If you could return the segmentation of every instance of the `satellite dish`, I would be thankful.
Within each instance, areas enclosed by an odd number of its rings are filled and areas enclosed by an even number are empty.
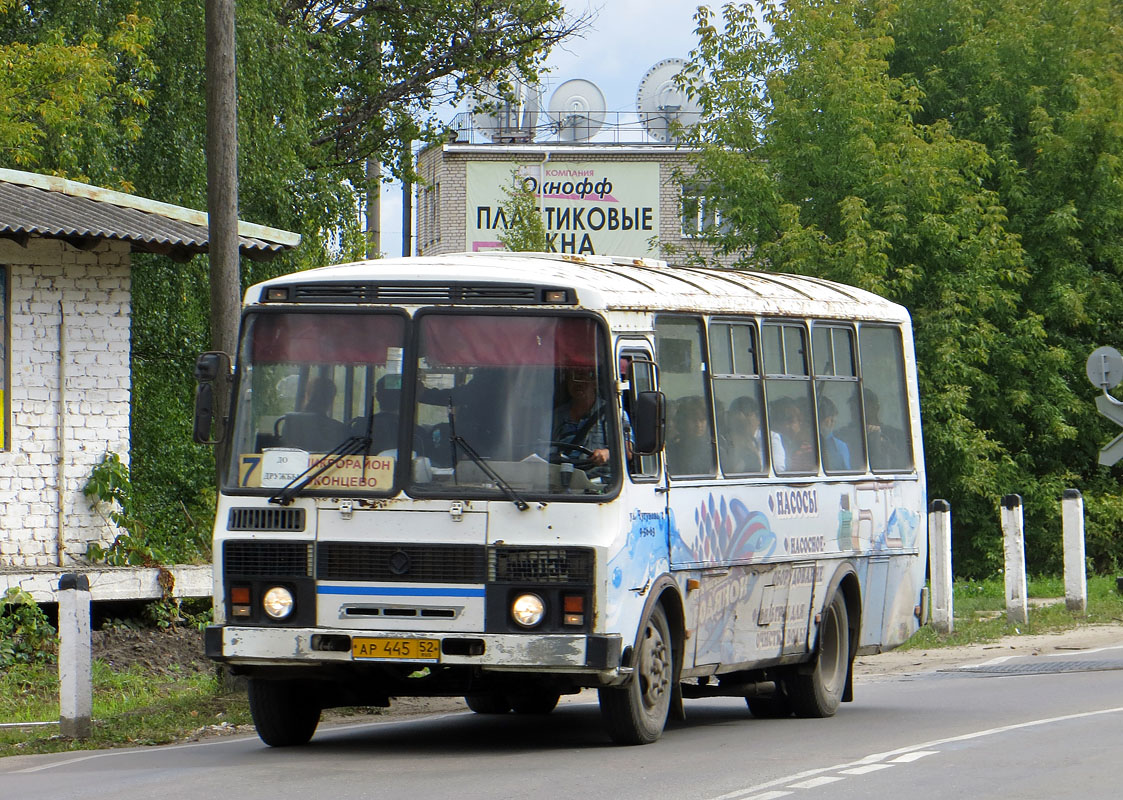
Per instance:
[[[677,140],[677,133],[672,122],[686,129],[697,123],[701,115],[701,107],[675,84],[675,77],[683,70],[686,62],[680,58],[669,58],[659,62],[648,69],[638,86],[636,104],[640,119],[650,136],[658,142],[672,142]]]
[[[588,140],[599,131],[605,120],[606,103],[601,90],[592,82],[582,79],[571,79],[561,84],[554,92],[550,100],[547,113],[555,128],[559,139],[563,141],[574,142]]]
[[[499,143],[528,142],[534,139],[541,105],[541,90],[537,84],[531,85],[514,79],[509,97],[505,96],[498,83],[490,82],[482,87],[472,109],[472,127],[488,140]]]

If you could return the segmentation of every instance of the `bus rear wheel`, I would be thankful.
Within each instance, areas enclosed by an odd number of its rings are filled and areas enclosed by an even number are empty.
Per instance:
[[[251,678],[248,683],[248,700],[253,721],[258,734],[263,742],[272,747],[296,746],[306,744],[312,737],[320,720],[321,708],[306,682],[290,680],[268,680]]]
[[[824,610],[819,630],[819,640],[811,671],[805,672],[797,669],[790,678],[787,687],[792,709],[797,716],[807,718],[821,718],[833,716],[837,710],[846,686],[851,659],[848,615],[845,600],[841,592],[836,592]]]
[[[631,679],[624,687],[607,687],[599,689],[599,703],[603,719],[610,737],[617,744],[634,745],[651,743],[658,739],[664,729],[670,708],[675,677],[673,654],[673,644],[668,621],[662,606],[656,605],[643,626],[633,659],[634,671]]]

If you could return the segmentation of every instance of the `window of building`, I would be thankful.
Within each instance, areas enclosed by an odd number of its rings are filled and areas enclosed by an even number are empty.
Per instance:
[[[683,187],[681,197],[681,238],[695,238],[721,225],[720,212],[715,201],[707,197],[698,189]]]
[[[10,384],[10,342],[9,331],[10,327],[9,284],[9,269],[5,266],[0,266],[0,450],[10,450],[10,443]]]

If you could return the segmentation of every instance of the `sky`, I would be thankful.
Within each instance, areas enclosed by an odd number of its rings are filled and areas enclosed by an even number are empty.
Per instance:
[[[543,78],[547,103],[553,90],[567,80],[579,78],[594,82],[603,93],[608,111],[634,112],[637,87],[649,68],[661,60],[669,58],[687,58],[695,42],[693,15],[700,4],[720,8],[721,2],[700,0],[571,0],[564,4],[571,15],[595,15],[586,32],[553,49],[547,60],[547,71]],[[383,187],[381,208],[382,250],[388,257],[402,254],[402,208],[401,185],[394,182]],[[450,109],[441,118],[449,121],[458,109]]]

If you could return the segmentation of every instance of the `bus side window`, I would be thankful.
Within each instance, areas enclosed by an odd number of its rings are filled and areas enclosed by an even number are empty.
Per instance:
[[[870,466],[873,471],[910,471],[913,467],[913,458],[902,345],[900,330],[894,327],[866,325],[861,327],[859,335],[863,393],[862,398],[866,435]]]
[[[662,389],[667,399],[667,440],[665,449],[668,471],[672,476],[712,476],[715,471],[714,435],[705,369],[705,345],[701,320],[696,318],[663,316],[656,319],[656,348]]]
[[[806,329],[801,323],[789,322],[765,323],[762,327],[765,381],[769,430],[779,435],[780,445],[772,448],[773,467],[778,474],[805,474],[818,472],[818,451],[810,372],[808,368]]]
[[[717,414],[718,447],[722,472],[727,475],[767,474],[769,461],[767,440],[763,433],[762,389],[758,365],[755,329],[751,322],[736,322],[714,321],[709,328],[710,354],[710,369]]]
[[[817,323],[813,329],[812,343],[815,373],[820,450],[824,471],[828,473],[865,471],[865,440],[861,423],[861,404],[852,329],[845,327]]]
[[[634,384],[631,392],[624,392],[622,399],[625,416],[625,425],[632,417],[631,394],[656,390],[656,385],[653,365],[647,360],[651,357],[644,352],[624,353],[621,358],[621,378],[629,378]],[[658,455],[641,455],[632,453],[627,460],[629,473],[634,477],[656,478],[658,474]],[[627,439],[628,430],[623,431]],[[642,360],[633,361],[634,357]]]

